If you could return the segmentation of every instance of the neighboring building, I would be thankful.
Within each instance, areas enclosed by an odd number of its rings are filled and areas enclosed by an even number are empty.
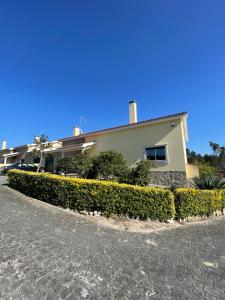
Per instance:
[[[154,170],[151,174],[151,184],[164,185],[169,185],[173,183],[185,186],[188,178],[192,178],[198,175],[198,169],[194,166],[187,164],[186,148],[186,144],[188,140],[187,119],[187,113],[185,112],[148,120],[137,122],[137,110],[135,101],[129,102],[129,110],[130,122],[129,124],[83,134],[79,128],[74,128],[73,136],[61,139],[53,143],[53,147],[46,151],[44,163],[48,171],[53,171],[57,164],[57,161],[63,157],[72,155],[77,151],[87,152],[91,156],[102,151],[113,150],[121,152],[131,165],[140,160],[147,159],[154,161],[156,166]],[[34,162],[34,158],[32,153],[33,145],[27,145],[8,149],[4,149],[0,151],[0,159],[4,160],[4,163],[10,163],[22,160],[26,162]]]
[[[6,141],[2,141],[2,150],[0,150],[0,167],[6,165],[8,165],[16,163],[29,163],[27,164],[39,163],[40,159],[35,154],[35,144],[31,144],[25,145],[9,148],[6,147]],[[51,148],[44,151],[44,156],[43,167],[45,167],[47,171],[53,171],[54,167],[54,160],[52,160],[52,153],[59,148],[61,148],[61,143],[57,141],[52,141],[51,144]]]

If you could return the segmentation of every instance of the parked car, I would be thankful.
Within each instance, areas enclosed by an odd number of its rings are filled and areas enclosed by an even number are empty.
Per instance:
[[[37,170],[37,166],[35,164],[19,163],[15,163],[7,166],[5,166],[1,168],[1,173],[4,174],[5,174],[10,170],[16,169],[21,170],[28,171],[32,171],[36,172]]]

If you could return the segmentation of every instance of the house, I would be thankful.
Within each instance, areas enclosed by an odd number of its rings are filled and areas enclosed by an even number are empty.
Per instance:
[[[6,147],[6,141],[2,141],[2,150],[0,150],[0,167],[7,165],[18,163],[23,163],[32,164],[39,163],[40,159],[40,158],[35,155],[35,144],[29,144],[15,147],[9,148]],[[53,170],[54,164],[51,157],[50,153],[53,153],[55,149],[60,148],[61,148],[61,143],[57,141],[52,141],[51,144],[51,148],[44,151],[45,158],[43,167],[45,167],[47,171],[51,172]]]
[[[86,152],[92,156],[102,151],[113,150],[122,153],[131,166],[140,160],[149,159],[155,163],[155,167],[151,175],[151,184],[164,185],[170,185],[174,183],[181,186],[185,186],[188,178],[192,178],[199,175],[197,167],[187,164],[186,145],[188,141],[187,112],[178,113],[161,117],[138,122],[137,119],[137,105],[134,100],[129,103],[129,124],[109,128],[83,134],[79,128],[74,128],[72,137],[63,138],[53,142],[53,148],[46,150],[44,163],[48,171],[53,171],[57,164],[58,160],[64,157],[74,155],[76,151]],[[4,149],[0,151],[0,159],[4,159],[4,163],[10,163],[22,160],[28,162],[34,162],[34,158],[32,158],[32,150],[33,144],[9,149]]]

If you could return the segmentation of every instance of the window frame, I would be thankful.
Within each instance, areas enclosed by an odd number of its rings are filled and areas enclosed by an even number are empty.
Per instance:
[[[158,159],[152,160],[148,160],[153,162],[154,162],[158,164],[162,164],[169,163],[168,147],[168,144],[161,144],[159,145],[155,145],[145,146],[144,149],[144,159],[147,160],[147,151],[145,150],[153,148],[159,148],[164,147],[165,149],[165,160],[156,160]],[[156,155],[155,156],[156,158]]]

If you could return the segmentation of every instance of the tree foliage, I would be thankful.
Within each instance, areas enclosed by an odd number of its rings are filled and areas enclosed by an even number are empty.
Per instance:
[[[66,157],[62,159],[58,162],[57,169],[59,171],[61,171],[65,173],[66,176],[69,173],[75,173],[78,177],[85,178],[89,176],[90,171],[92,167],[92,161],[90,157],[85,153],[78,153],[71,157]]]
[[[210,173],[213,172],[213,167],[214,169],[214,170],[223,171],[224,173],[225,169],[225,147],[221,146],[218,144],[213,142],[209,142],[210,147],[212,151],[212,154],[207,154],[203,155],[199,154],[194,151],[189,151],[191,150],[187,149],[187,158],[189,163],[191,164],[195,164],[201,166],[206,166],[211,167],[211,171],[210,169],[208,170]],[[205,170],[203,171],[206,171],[206,167]]]
[[[146,186],[149,184],[150,180],[150,173],[152,168],[154,168],[154,163],[148,160],[141,160],[136,163],[135,166],[133,166],[130,172],[130,183],[135,185]]]
[[[213,176],[217,174],[217,172],[216,168],[208,164],[201,164],[198,166],[199,170],[199,175],[201,176],[210,175],[208,176]]]
[[[58,172],[62,172],[66,175],[65,176],[69,173],[72,173],[73,165],[73,157],[67,157],[60,159],[57,164],[57,170]]]
[[[45,135],[41,135],[39,136],[35,136],[34,141],[34,145],[33,152],[35,156],[35,157],[40,159],[38,165],[37,172],[39,172],[43,162],[43,153],[47,150],[51,148],[52,148],[52,144],[49,141],[47,136]]]
[[[149,184],[149,176],[151,170],[154,166],[152,162],[146,160],[137,162],[133,167],[129,167],[128,163],[121,153],[114,151],[104,151],[106,152],[101,152],[92,158],[87,155],[89,154],[77,154],[71,157],[67,157],[62,159],[58,162],[57,169],[58,172],[62,172],[66,175],[69,173],[75,173],[78,177],[85,178],[95,179],[100,180],[110,180],[117,181],[121,183],[126,183],[135,185],[146,186]]]
[[[115,151],[104,151],[106,152],[101,152],[94,157],[92,161],[93,164],[91,177],[95,179],[112,180],[119,180],[119,179],[124,177],[127,172],[128,168],[128,164],[122,154]]]

